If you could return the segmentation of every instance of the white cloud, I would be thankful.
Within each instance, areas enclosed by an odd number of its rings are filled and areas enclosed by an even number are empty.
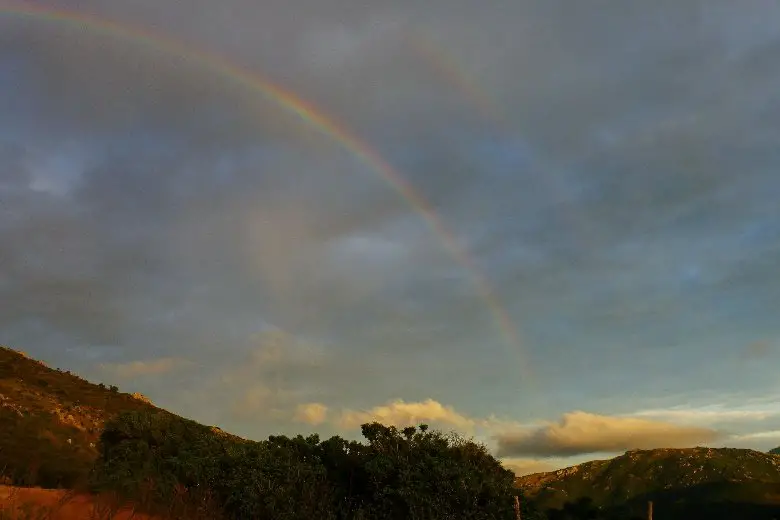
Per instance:
[[[336,422],[341,428],[354,428],[364,423],[375,421],[388,425],[400,427],[415,425],[426,422],[430,422],[453,426],[466,430],[472,429],[476,424],[475,420],[457,412],[452,407],[443,405],[432,399],[416,402],[408,402],[399,399],[366,411],[344,410]]]

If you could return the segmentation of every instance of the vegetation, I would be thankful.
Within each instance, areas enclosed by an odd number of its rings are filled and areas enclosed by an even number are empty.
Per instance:
[[[132,503],[148,511],[172,518],[171,503],[187,503],[189,510],[181,518],[254,518],[292,519],[303,518],[334,519],[475,519],[514,518],[514,475],[489,454],[485,447],[455,435],[430,430],[423,425],[402,430],[375,423],[362,426],[364,442],[334,438],[273,436],[263,442],[248,441],[177,416],[120,391],[112,385],[93,384],[71,373],[53,369],[10,349],[0,348],[0,469],[13,485],[56,487],[86,486],[97,496],[116,496],[118,501]],[[534,519],[530,508],[525,518]]]
[[[428,430],[424,425],[401,430],[376,423],[362,425],[365,444],[336,437],[321,441],[318,436],[298,437],[271,436],[267,441],[254,442],[230,438],[201,425],[160,412],[134,412],[121,415],[108,424],[100,440],[100,455],[94,477],[95,491],[113,490],[134,501],[144,497],[150,506],[165,506],[178,488],[207,494],[227,518],[280,519],[488,519],[513,518],[514,475],[489,454],[483,446],[454,435]]]
[[[50,368],[15,351],[0,347],[0,476],[12,485],[87,490],[93,497],[77,507],[99,501],[104,509],[132,511],[139,518],[196,519],[318,519],[329,520],[514,519],[514,495],[521,495],[523,520],[629,520],[646,517],[647,502],[651,500],[658,520],[742,518],[763,519],[780,518],[780,455],[733,449],[635,450],[607,461],[594,461],[554,472],[515,478],[481,445],[453,434],[430,430],[424,425],[401,429],[374,423],[362,425],[363,442],[333,438],[272,436],[259,442],[245,440],[161,410],[138,396],[126,395],[113,385],[93,384],[71,373]]]

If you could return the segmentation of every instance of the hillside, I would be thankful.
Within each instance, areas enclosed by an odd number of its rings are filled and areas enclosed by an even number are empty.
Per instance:
[[[780,457],[751,450],[724,448],[698,448],[684,449],[633,450],[609,460],[592,461],[553,472],[535,474],[517,478],[516,484],[541,508],[559,508],[566,502],[573,502],[586,497],[605,510],[638,512],[645,511],[647,500],[653,500],[657,518],[670,518],[723,517],[729,512],[751,518],[780,518]]]
[[[124,411],[160,410],[139,395],[133,396],[105,386],[91,383],[76,375],[48,367],[41,362],[28,358],[22,353],[0,346],[0,476],[16,484],[37,484],[45,487],[70,486],[86,475],[97,455],[96,444],[105,421]]]

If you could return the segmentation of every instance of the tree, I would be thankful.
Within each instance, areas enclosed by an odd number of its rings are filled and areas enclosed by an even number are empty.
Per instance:
[[[363,502],[369,505],[364,513],[371,518],[469,518],[474,519],[513,518],[514,474],[503,467],[487,450],[485,446],[452,434],[445,434],[425,428],[400,430],[374,422],[362,425],[362,432],[368,444],[358,448],[362,481]]]
[[[776,447],[776,448],[771,449],[767,452],[770,454],[776,455],[780,455],[780,447]]]

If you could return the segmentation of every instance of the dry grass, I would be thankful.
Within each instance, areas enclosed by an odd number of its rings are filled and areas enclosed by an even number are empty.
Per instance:
[[[121,504],[119,500],[110,495],[97,496],[69,491],[0,486],[0,520],[169,520],[180,519],[197,520],[214,519],[215,515],[209,514],[203,502],[197,503],[188,500],[185,493],[178,494],[166,511],[154,516],[138,512],[134,506]]]
[[[2,486],[0,490],[0,520],[128,520],[132,518],[140,520],[151,520],[146,517],[135,515],[130,511],[119,511],[104,500],[86,495],[82,495],[67,491],[49,490],[37,488],[23,488]]]

